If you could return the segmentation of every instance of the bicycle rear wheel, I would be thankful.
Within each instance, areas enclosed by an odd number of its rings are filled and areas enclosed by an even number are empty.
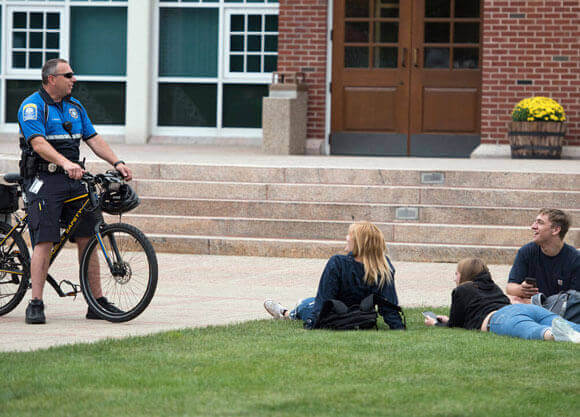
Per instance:
[[[80,265],[80,283],[83,294],[89,306],[97,315],[106,320],[114,322],[123,322],[133,319],[143,312],[151,301],[156,289],[158,277],[158,266],[155,252],[150,242],[142,232],[133,226],[121,223],[106,225],[101,232],[101,241],[95,236],[91,238],[83,254]],[[112,311],[102,306],[97,300],[99,296],[98,284],[93,280],[93,289],[90,279],[91,264],[89,260],[93,257],[97,260],[100,273],[100,286],[103,296],[120,311]],[[95,265],[93,260],[92,269]]]
[[[19,233],[15,232],[7,238],[5,238],[12,228],[9,224],[0,222],[0,263],[0,315],[5,315],[14,309],[22,300],[28,288],[30,277],[29,272],[30,258],[28,249],[25,242]]]

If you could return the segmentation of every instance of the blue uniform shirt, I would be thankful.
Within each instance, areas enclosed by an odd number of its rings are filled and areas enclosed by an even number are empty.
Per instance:
[[[22,103],[18,112],[18,120],[21,137],[21,147],[23,151],[27,148],[32,151],[30,140],[37,136],[42,136],[60,153],[70,161],[79,161],[79,148],[81,139],[88,140],[97,134],[84,108],[79,101],[69,96],[64,98],[61,102],[55,103],[42,87],[41,89],[28,97]],[[66,131],[69,123],[70,129]]]

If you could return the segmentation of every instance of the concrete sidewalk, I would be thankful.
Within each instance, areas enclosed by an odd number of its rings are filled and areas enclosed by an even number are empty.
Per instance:
[[[45,290],[47,325],[26,325],[24,321],[25,308],[30,297],[30,292],[17,308],[6,316],[0,316],[0,351],[27,351],[59,345],[96,341],[104,339],[143,335],[175,329],[225,324],[270,317],[263,308],[262,304],[265,299],[272,298],[287,306],[293,306],[299,298],[315,295],[318,281],[327,260],[321,259],[238,257],[167,254],[158,254],[160,276],[156,294],[151,304],[143,314],[132,321],[118,324],[85,319],[86,305],[80,293],[76,300],[70,298],[58,298],[48,285]],[[394,261],[397,273],[395,278],[400,304],[405,307],[425,305],[430,306],[449,305],[456,264],[407,263]],[[50,270],[57,280],[67,279],[78,283],[78,269],[75,250],[65,249]],[[505,287],[510,265],[495,265],[490,267],[498,285]]]

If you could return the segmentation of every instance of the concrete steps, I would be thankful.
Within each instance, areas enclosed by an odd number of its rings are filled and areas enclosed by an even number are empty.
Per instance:
[[[511,263],[517,249],[532,238],[529,229],[539,207],[556,207],[566,209],[580,224],[580,174],[551,172],[507,172],[496,170],[409,169],[341,168],[334,166],[340,158],[320,159],[320,166],[253,166],[249,163],[227,166],[203,164],[131,163],[135,178],[133,185],[143,202],[136,210],[123,216],[123,221],[134,224],[148,235],[158,251],[226,255],[299,257],[325,258],[343,250],[348,226],[353,220],[368,220],[377,223],[384,232],[392,259],[403,261],[454,262],[466,256],[480,256],[490,263]],[[567,243],[580,247],[580,229],[576,227],[568,232]],[[4,172],[16,170],[16,159],[0,160],[0,167]],[[92,173],[109,169],[101,163],[89,163]]]
[[[539,207],[562,207],[580,219],[580,175],[574,174],[483,171],[438,171],[324,168],[181,165],[138,166],[134,187],[142,199],[141,207],[122,218],[145,231],[160,251],[229,255],[297,257],[327,257],[344,249],[344,240],[349,224],[354,220],[371,220],[383,230],[392,258],[403,261],[454,262],[466,256],[479,256],[492,263],[511,263],[517,249],[532,238],[529,228]],[[567,242],[580,247],[580,229],[574,228],[568,233]]]

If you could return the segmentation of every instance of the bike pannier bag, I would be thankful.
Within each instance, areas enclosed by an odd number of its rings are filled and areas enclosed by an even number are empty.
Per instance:
[[[18,210],[18,191],[16,186],[11,186],[0,184],[0,214],[10,214]]]

